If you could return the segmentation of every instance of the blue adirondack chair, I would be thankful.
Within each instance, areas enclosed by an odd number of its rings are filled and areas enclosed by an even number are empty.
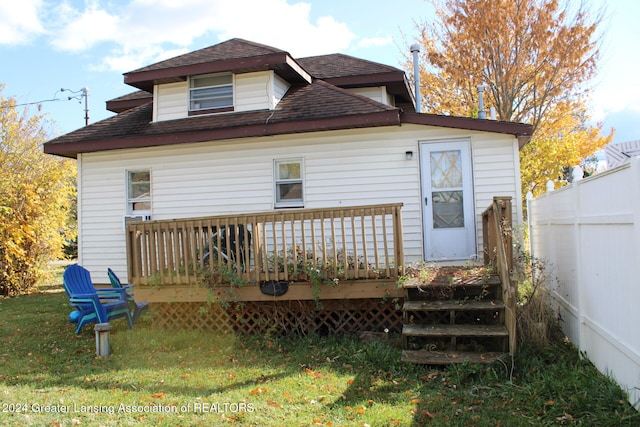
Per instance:
[[[76,308],[78,313],[74,318],[77,319],[77,323],[76,334],[79,334],[83,326],[89,323],[108,323],[111,319],[126,318],[131,329],[133,326],[133,320],[130,313],[125,289],[116,289],[112,288],[102,289],[96,289],[93,285],[89,271],[83,267],[75,264],[67,267],[64,272],[63,277],[63,284],[66,292],[70,300],[70,304]]]
[[[129,306],[130,312],[134,323],[140,315],[148,309],[149,303],[145,302],[136,302],[134,298],[133,287],[135,285],[131,284],[123,285],[119,278],[111,268],[108,268],[107,271],[108,276],[113,288],[121,288],[126,290],[127,299]]]

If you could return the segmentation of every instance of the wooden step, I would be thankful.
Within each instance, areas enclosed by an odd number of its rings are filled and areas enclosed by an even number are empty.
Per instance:
[[[463,363],[467,360],[472,363],[489,364],[493,362],[498,358],[505,355],[505,353],[493,352],[486,352],[478,353],[474,352],[452,351],[437,352],[425,350],[403,350],[401,358],[403,362],[432,365],[446,365]]]
[[[504,309],[504,305],[502,301],[495,300],[485,301],[478,301],[472,300],[464,301],[442,300],[436,301],[406,301],[403,306],[403,311],[449,311],[453,310],[458,311],[470,311],[474,310],[481,311],[500,310]]]
[[[409,325],[405,324],[401,333],[405,336],[432,337],[504,337],[508,336],[508,331],[504,325]]]
[[[442,280],[427,282],[422,281],[417,278],[410,278],[403,283],[403,288],[416,288],[459,287],[474,287],[495,286],[501,284],[499,276],[495,275],[488,276],[490,277],[485,277],[466,279],[460,279]]]

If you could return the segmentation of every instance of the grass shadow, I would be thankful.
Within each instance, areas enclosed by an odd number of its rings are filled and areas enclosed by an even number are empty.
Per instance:
[[[204,414],[184,413],[172,417],[145,414],[143,423],[158,425],[235,423],[241,425],[298,425],[360,426],[365,425],[497,425],[564,424],[637,426],[638,414],[626,403],[623,392],[567,345],[536,352],[522,351],[513,364],[482,366],[465,364],[454,367],[437,369],[400,362],[400,349],[378,341],[362,342],[352,337],[286,337],[221,335],[210,332],[161,330],[153,327],[150,317],[142,316],[132,331],[123,319],[115,320],[111,334],[111,357],[96,358],[94,333],[90,325],[77,336],[67,318],[71,310],[64,292],[48,292],[0,300],[0,366],[0,392],[24,402],[79,402],[94,405],[118,402],[142,405],[162,404],[192,408],[198,402],[248,402],[260,410],[253,413],[217,413],[214,418]],[[134,425],[140,422],[140,414],[101,414],[99,418],[79,414],[82,425]],[[40,425],[60,421],[53,415],[39,414]],[[16,414],[8,422],[19,425],[31,425]]]

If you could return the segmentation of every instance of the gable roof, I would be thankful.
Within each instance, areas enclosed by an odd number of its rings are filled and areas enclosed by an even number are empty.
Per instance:
[[[415,113],[412,95],[404,72],[393,67],[341,54],[317,56],[295,60],[285,51],[240,39],[234,39],[145,67],[125,74],[125,83],[142,89],[107,102],[107,108],[119,114],[49,141],[43,145],[45,153],[74,158],[80,153],[238,138],[381,126],[397,126],[406,123],[511,134],[519,138],[521,147],[531,137],[532,126],[524,124]],[[153,86],[160,83],[186,80],[191,75],[222,71],[239,73],[272,69],[292,84],[275,109],[193,116],[180,119],[153,122]],[[397,107],[383,104],[343,88],[386,86],[388,92],[395,96]]]

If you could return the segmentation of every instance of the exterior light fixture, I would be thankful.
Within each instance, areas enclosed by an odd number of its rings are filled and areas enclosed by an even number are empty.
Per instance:
[[[413,153],[414,155],[413,151],[407,151],[405,152],[406,160],[412,160],[413,158]]]

